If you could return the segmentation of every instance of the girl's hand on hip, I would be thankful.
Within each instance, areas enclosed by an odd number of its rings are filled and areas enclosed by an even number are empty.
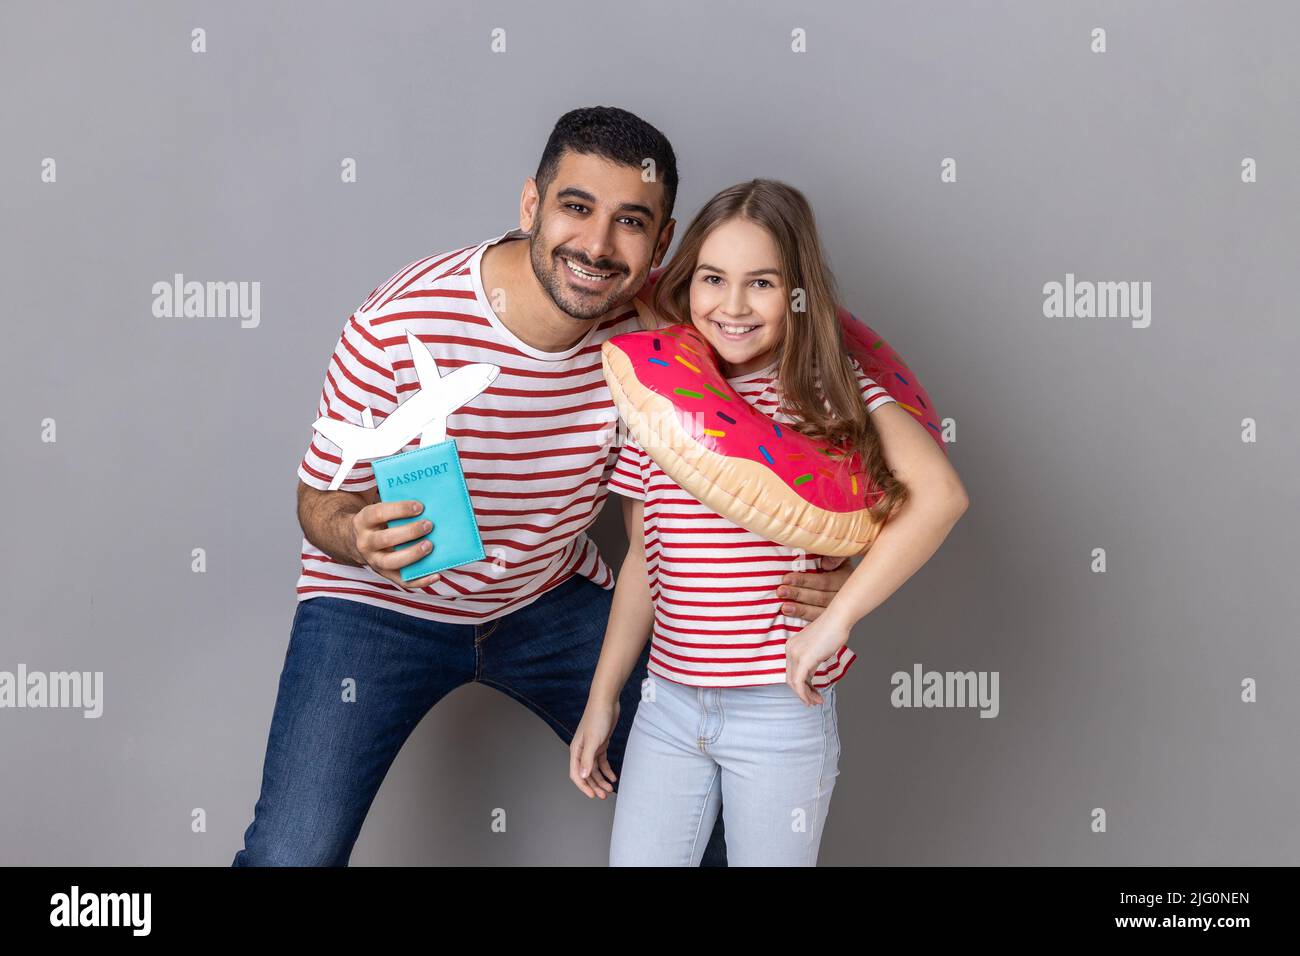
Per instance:
[[[849,638],[849,629],[828,615],[813,621],[786,642],[786,682],[806,705],[821,705],[824,701],[822,696],[810,683],[819,665],[824,661],[835,656]]]

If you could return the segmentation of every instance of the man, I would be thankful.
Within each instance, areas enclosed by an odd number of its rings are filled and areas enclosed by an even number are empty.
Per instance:
[[[481,361],[501,367],[494,384],[448,418],[447,435],[456,441],[487,559],[403,583],[399,569],[427,554],[428,546],[398,547],[426,534],[438,513],[390,530],[388,521],[420,512],[417,501],[379,502],[369,462],[354,466],[336,491],[327,490],[341,463],[340,450],[318,433],[299,466],[298,513],[304,534],[297,606],[270,731],[259,800],[234,865],[346,865],[368,809],[402,743],[430,708],[450,691],[472,680],[497,689],[531,709],[568,744],[583,712],[608,618],[614,577],[586,533],[604,503],[616,458],[617,413],[601,373],[600,344],[613,335],[640,328],[632,300],[671,245],[677,174],[674,152],[661,132],[623,109],[598,107],[571,111],[559,119],[520,200],[520,228],[473,246],[413,261],[372,292],[344,326],[323,387],[319,413],[361,426],[366,408],[380,424],[418,385],[405,332],[412,331],[434,355],[442,373]],[[813,620],[849,576],[845,565],[835,572],[788,576],[792,613]],[[620,721],[608,744],[607,760],[617,776],[645,673],[647,648],[622,693]],[[726,865],[721,814],[701,865]],[[356,700],[345,700],[341,687],[355,679]]]

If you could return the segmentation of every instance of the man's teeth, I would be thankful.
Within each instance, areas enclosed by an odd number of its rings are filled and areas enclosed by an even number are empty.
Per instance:
[[[749,332],[758,327],[757,325],[740,326],[723,324],[714,320],[714,324],[730,334],[744,334]]]
[[[602,274],[588,272],[578,267],[570,260],[564,258],[564,261],[571,271],[580,277],[596,281],[609,279],[614,273]]]

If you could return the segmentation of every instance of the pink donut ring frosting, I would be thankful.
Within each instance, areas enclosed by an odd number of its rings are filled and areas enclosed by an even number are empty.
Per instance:
[[[669,477],[718,514],[769,540],[815,554],[852,555],[864,553],[874,541],[881,525],[866,508],[882,494],[866,476],[859,456],[809,438],[789,426],[776,423],[734,391],[719,368],[713,349],[692,325],[683,324],[614,336],[602,345],[603,370],[613,398],[632,436]],[[867,374],[888,391],[904,409],[916,415],[944,448],[927,394],[901,360],[870,329],[850,330],[847,323],[860,324],[842,312],[846,327],[848,344]]]

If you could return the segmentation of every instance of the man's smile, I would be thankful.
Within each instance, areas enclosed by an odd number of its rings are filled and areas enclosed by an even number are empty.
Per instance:
[[[568,258],[560,256],[572,275],[578,279],[584,284],[594,287],[598,287],[606,283],[616,276],[618,272],[606,272],[596,271],[580,265]]]

